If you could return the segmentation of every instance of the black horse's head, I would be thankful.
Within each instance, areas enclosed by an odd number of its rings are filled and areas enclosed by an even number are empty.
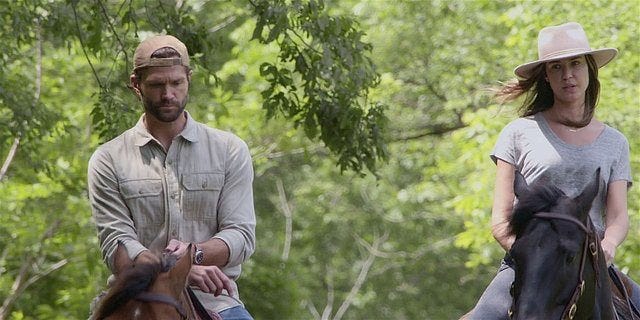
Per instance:
[[[509,253],[514,260],[516,273],[512,289],[513,302],[511,310],[514,319],[560,319],[568,308],[581,277],[580,273],[583,250],[588,233],[584,226],[590,225],[589,212],[592,202],[599,190],[599,168],[592,182],[588,184],[578,196],[571,198],[556,187],[537,182],[529,186],[519,172],[515,174],[514,189],[518,200],[510,220],[510,228],[516,239]]]

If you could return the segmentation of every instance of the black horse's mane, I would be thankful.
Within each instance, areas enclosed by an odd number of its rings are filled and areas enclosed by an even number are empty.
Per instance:
[[[101,300],[100,307],[96,313],[98,319],[102,319],[107,317],[113,313],[139,294],[147,290],[157,277],[161,273],[169,271],[175,264],[178,259],[173,255],[163,254],[157,262],[149,262],[136,264],[129,268],[123,271],[117,276],[115,281],[108,294]]]
[[[529,192],[526,192],[525,194],[518,197],[518,201],[509,220],[509,234],[517,236],[521,234],[528,222],[532,219],[534,214],[538,212],[548,211],[555,205],[561,197],[565,196],[564,192],[557,187],[549,185],[537,184],[530,188]]]

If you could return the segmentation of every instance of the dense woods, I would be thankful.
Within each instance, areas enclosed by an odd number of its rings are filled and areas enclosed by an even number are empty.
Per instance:
[[[97,146],[134,124],[142,109],[127,85],[133,51],[140,39],[151,33],[169,33],[180,37],[189,47],[195,67],[187,108],[196,120],[236,133],[248,143],[254,160],[258,250],[245,266],[239,283],[244,302],[257,319],[454,319],[468,311],[493,275],[503,251],[493,239],[489,229],[494,167],[488,155],[502,126],[516,117],[517,104],[500,105],[490,99],[489,88],[513,77],[513,66],[535,59],[537,31],[543,26],[577,20],[583,25],[594,48],[613,47],[620,49],[619,57],[599,73],[602,88],[597,117],[628,136],[635,184],[629,191],[630,233],[617,253],[616,264],[640,281],[640,66],[640,3],[636,1],[454,1],[260,0],[240,1],[36,0],[0,1],[0,168],[0,319],[87,319],[90,301],[106,286],[107,270],[102,262],[86,193],[86,163]]]

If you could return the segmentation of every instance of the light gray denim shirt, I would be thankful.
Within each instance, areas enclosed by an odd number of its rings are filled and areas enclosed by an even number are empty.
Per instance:
[[[241,265],[255,250],[255,218],[252,187],[253,175],[252,161],[247,145],[238,137],[230,133],[211,128],[195,121],[187,113],[187,122],[183,131],[175,138],[166,154],[159,142],[148,132],[141,117],[135,126],[114,139],[100,146],[90,159],[88,170],[88,186],[93,215],[97,228],[102,254],[109,268],[113,271],[113,257],[119,241],[125,246],[132,259],[146,249],[158,252],[164,249],[170,239],[177,239],[184,242],[201,242],[216,237],[226,243],[230,251],[229,262],[222,269],[231,279],[237,279],[241,272]],[[202,301],[218,311],[223,308]]]

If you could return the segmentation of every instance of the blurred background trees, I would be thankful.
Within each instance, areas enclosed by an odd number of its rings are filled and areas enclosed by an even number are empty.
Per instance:
[[[140,38],[160,31],[177,35],[188,44],[196,68],[188,108],[195,118],[214,127],[235,132],[249,143],[256,168],[255,198],[258,220],[258,248],[239,279],[241,294],[257,319],[453,319],[468,311],[493,275],[503,253],[490,235],[489,224],[494,168],[488,155],[501,128],[516,116],[516,104],[500,106],[490,100],[487,89],[511,78],[514,66],[536,58],[536,32],[543,26],[573,21],[582,23],[594,48],[615,47],[621,51],[617,59],[600,71],[602,90],[597,116],[626,135],[630,141],[634,179],[639,181],[640,151],[640,5],[635,1],[517,2],[479,1],[136,1],[118,0],[74,1],[0,0],[0,112],[0,319],[86,319],[90,300],[103,288],[108,274],[101,260],[86,194],[86,162],[97,145],[134,124],[142,110],[127,86],[132,53]],[[639,281],[640,271],[640,193],[635,185],[629,192],[630,234],[616,257],[617,264]]]

